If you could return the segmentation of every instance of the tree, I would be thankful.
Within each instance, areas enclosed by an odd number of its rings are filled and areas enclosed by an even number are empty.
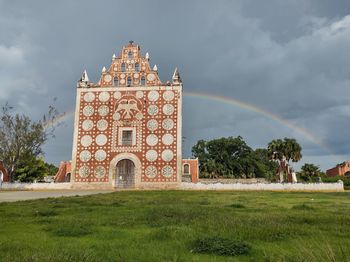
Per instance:
[[[58,167],[52,164],[45,163],[46,166],[48,170],[48,176],[55,176],[57,173],[59,169]]]
[[[272,159],[281,161],[285,159],[289,164],[290,159],[293,162],[298,162],[302,157],[301,151],[302,149],[298,142],[294,139],[286,138],[285,137],[283,141],[282,139],[272,140],[268,145],[268,152],[271,158]]]
[[[8,171],[11,181],[14,181],[17,169],[20,168],[21,163],[35,159],[43,154],[42,146],[48,139],[54,135],[54,126],[52,124],[58,115],[58,111],[52,106],[49,107],[48,113],[43,116],[41,120],[35,121],[31,120],[28,116],[12,113],[13,108],[6,104],[2,109],[0,117],[0,159],[4,161],[4,165]]]
[[[275,179],[275,175],[278,165],[275,161],[271,161],[268,150],[264,148],[259,148],[254,151],[254,155],[257,160],[256,162],[257,168],[257,177],[264,177],[270,181],[274,181]]]
[[[55,166],[56,165],[46,163],[42,157],[41,157],[27,156],[29,157],[24,157],[19,163],[15,173],[15,179],[21,182],[26,182],[43,181],[45,176],[55,176],[59,168]]]
[[[19,163],[16,169],[15,174],[16,180],[18,180],[21,182],[27,182],[42,181],[45,176],[49,175],[49,171],[47,166],[43,159],[41,158],[37,158],[33,156],[23,158]]]
[[[194,157],[198,157],[200,165],[200,175],[211,178],[216,177],[226,177],[249,178],[270,176],[272,164],[270,162],[265,151],[264,152],[266,156],[262,157],[248,146],[241,136],[233,137],[214,139],[210,141],[199,140],[196,145],[193,146],[192,153]]]
[[[287,176],[287,180],[291,183],[292,177],[291,170],[289,164],[290,161],[295,162],[299,161],[302,157],[301,151],[302,149],[298,142],[294,139],[284,138],[284,140],[281,139],[273,140],[268,144],[268,153],[271,159],[276,161],[278,164],[278,169],[276,169],[277,179],[279,182],[283,182],[285,180],[285,176]]]
[[[208,159],[208,160],[204,162],[202,166],[202,170],[207,174],[209,178],[218,178],[222,172],[223,170],[223,166],[215,161],[214,159]]]
[[[298,173],[299,178],[304,181],[311,182],[312,182],[316,181],[318,177],[320,177],[322,173],[319,168],[319,167],[313,164],[307,163],[306,163],[301,167],[301,171],[299,172]]]
[[[200,164],[203,163],[204,163],[208,160],[209,156],[209,155],[206,148],[207,144],[208,143],[204,140],[199,140],[192,148],[192,155],[198,158]],[[203,167],[202,168],[203,170]]]
[[[239,176],[243,173],[245,173],[239,160],[252,151],[252,149],[248,146],[247,146],[242,137],[230,137],[226,138],[222,138],[216,139],[209,141],[199,140],[196,145],[193,146],[192,150],[193,156],[198,157],[200,164],[200,171],[205,173],[216,174],[216,176],[222,176],[226,177]]]

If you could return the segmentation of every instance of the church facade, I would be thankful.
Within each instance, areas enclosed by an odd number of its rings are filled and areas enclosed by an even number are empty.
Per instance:
[[[149,54],[142,55],[140,47],[131,41],[128,45],[124,46],[118,56],[113,55],[111,65],[107,68],[103,68],[100,79],[97,83],[91,83],[85,70],[77,86],[76,104],[70,181],[74,187],[154,188],[174,188],[181,182],[183,168],[182,159],[182,81],[176,68],[171,80],[163,84],[159,78],[157,66],[151,67]]]

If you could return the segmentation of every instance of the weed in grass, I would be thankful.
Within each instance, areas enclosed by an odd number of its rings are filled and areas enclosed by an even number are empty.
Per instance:
[[[49,216],[47,217],[39,217],[39,218],[36,222],[38,223],[36,224],[42,225],[55,224],[57,223],[57,219],[56,221],[55,217]]]
[[[301,204],[295,205],[291,208],[293,209],[298,210],[315,210],[315,208],[308,205],[304,203],[305,204]]]
[[[210,203],[211,202],[207,199],[203,199],[199,201],[199,205],[209,205]]]
[[[57,212],[52,209],[47,209],[45,210],[37,210],[34,212],[34,216],[45,217],[57,216],[58,214]]]
[[[282,232],[278,232],[278,231],[276,232],[272,232],[269,234],[268,235],[265,239],[265,240],[270,241],[279,241],[287,239],[289,237],[288,233]]]
[[[46,231],[47,231],[56,236],[63,237],[79,237],[91,234],[93,233],[92,228],[86,226],[82,224],[84,223],[72,222],[64,222],[60,224],[49,225],[51,226],[46,227]]]
[[[321,223],[333,223],[332,218],[330,217],[325,217],[319,218],[312,214],[310,214],[307,212],[303,212],[293,216],[291,215],[287,216],[289,220],[293,222],[293,224],[297,224],[302,225],[304,224],[309,225],[318,225]],[[322,220],[322,221],[319,220],[323,219]]]
[[[192,243],[192,253],[200,253],[216,255],[225,256],[230,256],[247,255],[250,253],[251,249],[250,245],[240,241],[236,240],[227,239],[218,237],[213,237],[207,238],[198,239]]]
[[[81,213],[89,213],[96,212],[97,209],[96,208],[92,206],[93,207],[88,207],[85,206],[77,208],[77,212],[78,211]]]
[[[240,203],[235,203],[228,206],[229,207],[241,209],[239,208],[246,208],[246,206]]]
[[[59,204],[56,204],[52,205],[52,208],[56,209],[65,208],[66,206],[67,205]]]
[[[175,225],[186,224],[186,225],[191,223],[196,220],[200,217],[196,214],[195,210],[192,210],[188,207],[182,208],[166,207],[161,209],[157,208],[152,208],[148,214],[146,220],[147,218],[147,223],[148,225],[153,227],[164,226],[171,224]]]
[[[161,228],[157,228],[154,232],[151,233],[150,238],[157,241],[163,241],[171,239],[174,237],[176,228],[174,227],[159,227]]]
[[[124,204],[122,204],[122,203],[118,201],[113,201],[115,202],[111,202],[109,205],[109,206],[118,207],[124,206]]]

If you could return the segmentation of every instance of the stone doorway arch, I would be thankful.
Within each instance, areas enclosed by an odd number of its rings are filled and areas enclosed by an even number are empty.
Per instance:
[[[131,153],[121,153],[116,156],[112,159],[110,163],[109,174],[109,181],[111,181],[112,186],[116,188],[139,188],[141,181],[141,163],[138,157]]]

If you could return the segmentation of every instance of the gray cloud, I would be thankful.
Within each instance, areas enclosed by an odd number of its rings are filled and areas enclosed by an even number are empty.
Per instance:
[[[302,134],[255,112],[251,112],[238,107],[192,97],[184,97],[184,155],[189,155],[191,146],[199,139],[233,135],[242,135],[252,147],[264,147],[271,139],[285,136],[296,137],[305,149],[303,162],[311,160],[325,169],[340,161],[350,158],[350,138],[347,134],[350,127],[350,93],[349,89],[350,79],[349,47],[350,33],[350,3],[346,0],[320,0],[254,1],[250,0],[234,1],[134,1],[129,3],[124,1],[67,1],[51,2],[43,1],[27,2],[15,1],[0,1],[0,105],[7,101],[16,106],[18,111],[27,113],[38,119],[54,97],[58,97],[57,106],[61,112],[73,110],[75,101],[75,84],[85,67],[91,79],[97,82],[102,67],[109,65],[112,54],[120,51],[121,47],[131,39],[140,44],[143,52],[150,51],[152,64],[157,63],[162,81],[169,80],[175,67],[179,67],[184,83],[184,90],[202,92],[231,97],[262,108],[280,116],[295,125],[305,129],[321,140],[339,156],[334,158],[328,151],[309,140]],[[64,127],[59,127],[55,138],[46,145],[46,158],[56,163],[71,158],[72,126],[73,118],[68,118]]]

